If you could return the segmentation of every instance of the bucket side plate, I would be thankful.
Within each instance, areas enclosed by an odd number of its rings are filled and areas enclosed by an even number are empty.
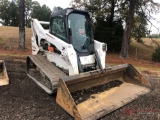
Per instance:
[[[0,86],[7,85],[9,84],[9,80],[7,72],[5,65],[5,64],[4,60],[0,60]]]

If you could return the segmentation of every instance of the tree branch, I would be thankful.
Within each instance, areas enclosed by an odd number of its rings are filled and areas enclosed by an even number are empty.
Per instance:
[[[144,17],[144,19],[146,19],[150,24],[151,25],[149,31],[151,31],[152,26],[156,28],[158,31],[159,33],[159,28],[158,28],[154,25],[152,23],[148,18]],[[151,36],[149,36],[152,41],[158,46],[160,46],[159,43],[154,40],[153,39]],[[141,5],[137,2],[143,13],[144,13],[144,11]],[[151,14],[147,7],[145,7],[148,11],[150,16],[151,16]]]
[[[143,15],[146,20],[151,24],[150,31],[152,27],[152,26],[156,28],[158,31],[159,33],[159,28],[158,28],[154,25],[153,24],[148,18]],[[145,13],[141,5],[137,2],[139,6],[143,13]],[[151,15],[151,14],[149,10],[147,9],[149,8],[144,7],[148,10],[150,17]]]

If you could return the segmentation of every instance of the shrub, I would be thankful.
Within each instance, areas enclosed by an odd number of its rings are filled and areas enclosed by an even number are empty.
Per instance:
[[[152,55],[152,60],[156,62],[160,62],[160,46],[158,46],[155,50],[153,54]]]

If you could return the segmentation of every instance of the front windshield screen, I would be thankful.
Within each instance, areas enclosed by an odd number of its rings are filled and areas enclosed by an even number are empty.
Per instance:
[[[73,47],[77,50],[75,51],[82,52],[87,52],[89,51],[89,47],[91,43],[91,26],[90,22],[89,15],[82,14],[72,13],[71,13],[68,18],[68,27],[71,29],[72,33],[72,43]]]

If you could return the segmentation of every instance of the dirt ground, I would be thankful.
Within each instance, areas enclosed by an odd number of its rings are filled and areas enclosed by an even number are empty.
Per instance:
[[[0,120],[68,120],[72,119],[62,108],[57,105],[55,101],[56,95],[50,96],[47,94],[36,85],[32,80],[28,78],[25,72],[25,61],[23,58],[19,59],[13,57],[9,58],[4,58],[3,55],[0,59],[5,59],[5,61],[10,81],[10,84],[7,86],[1,86],[0,89],[0,111],[1,115],[0,116]]]
[[[11,57],[0,56],[0,59],[4,59],[5,60],[8,73],[10,80],[10,84],[7,86],[1,86],[0,89],[0,120],[72,120],[73,118],[65,112],[62,108],[57,105],[55,101],[56,95],[50,96],[48,95],[42,90],[29,78],[27,76],[25,72],[25,57]],[[152,83],[152,92],[142,97],[123,107],[107,115],[100,119],[101,120],[118,120],[116,119],[123,120],[127,120],[125,119],[134,120],[160,120],[160,86],[160,77],[156,76],[157,77],[151,76],[146,72],[144,72],[145,77]]]

